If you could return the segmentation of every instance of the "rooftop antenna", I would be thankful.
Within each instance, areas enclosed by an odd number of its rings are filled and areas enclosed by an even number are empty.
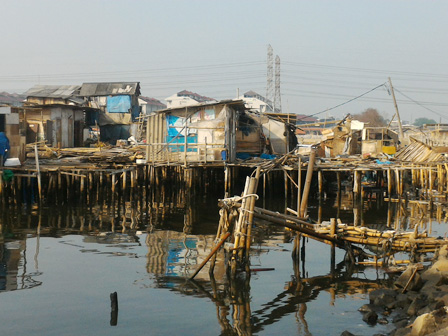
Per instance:
[[[272,111],[274,108],[272,104],[274,97],[274,80],[273,82],[274,74],[274,64],[273,53],[273,49],[269,43],[267,50],[267,75],[266,96],[266,103],[271,107]]]

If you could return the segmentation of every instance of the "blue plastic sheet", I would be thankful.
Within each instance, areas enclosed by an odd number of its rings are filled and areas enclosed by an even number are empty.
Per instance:
[[[375,162],[378,164],[392,164],[392,162],[387,160],[385,161],[381,161],[377,159]]]
[[[171,137],[175,137],[182,134],[180,134],[185,124],[185,118],[177,117],[178,116],[167,115],[166,118],[168,129],[168,135]],[[185,132],[184,130],[182,136]]]
[[[167,136],[167,143],[169,143],[169,147],[171,152],[184,152],[185,150],[185,138],[184,136],[180,136],[176,137]],[[197,136],[195,135],[191,135],[187,137],[187,144],[197,144]],[[187,152],[197,152],[197,148],[196,146],[193,148],[187,148]]]
[[[129,113],[131,109],[131,97],[128,95],[120,95],[118,96],[111,96],[107,97],[107,111],[110,113]]]

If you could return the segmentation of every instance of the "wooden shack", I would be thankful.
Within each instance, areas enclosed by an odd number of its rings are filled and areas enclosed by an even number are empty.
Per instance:
[[[175,163],[200,162],[234,162],[238,158],[248,158],[252,156],[258,156],[268,151],[266,147],[266,138],[263,132],[262,115],[253,113],[247,111],[243,100],[226,100],[221,102],[194,105],[185,107],[172,108],[159,111],[148,117],[146,130],[147,154],[147,161],[158,161]]]
[[[323,141],[323,143],[326,155],[330,157],[334,157],[340,155],[353,155],[361,153],[361,131],[363,127],[363,124],[355,120],[351,120],[350,118],[345,118],[341,122],[332,129],[332,132],[327,132]]]
[[[362,131],[362,154],[374,157],[382,153],[390,155],[395,155],[398,144],[398,133],[388,128],[384,127],[365,127]]]
[[[102,82],[100,83],[83,83],[79,92],[79,97],[84,100],[85,106],[89,108],[86,118],[87,124],[91,126],[99,125],[101,141],[110,143],[115,145],[117,140],[122,139],[126,140],[132,135],[136,136],[138,127],[137,122],[140,112],[140,107],[138,99],[140,95],[140,86],[139,82]]]
[[[31,143],[39,141],[45,141],[47,145],[64,148],[78,147],[83,145],[83,141],[82,136],[84,124],[84,99],[77,97],[81,86],[73,85],[36,85],[30,89],[25,93],[26,97],[23,108],[14,108],[18,114],[20,121],[23,125],[26,138],[26,143]]]

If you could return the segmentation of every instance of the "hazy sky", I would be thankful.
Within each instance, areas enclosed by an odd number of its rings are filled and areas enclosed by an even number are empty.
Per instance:
[[[312,115],[344,103],[371,90],[392,79],[402,119],[411,120],[425,116],[448,124],[448,1],[413,0],[337,1],[291,1],[281,0],[235,1],[191,0],[179,1],[47,0],[0,0],[0,40],[1,46],[0,91],[21,93],[36,84],[77,84],[101,81],[140,81],[143,95],[162,99],[184,89],[218,99],[234,98],[238,94],[251,90],[266,95],[267,44],[270,44],[281,60],[281,90],[283,111]],[[391,117],[395,112],[392,99],[384,85],[359,99],[318,115],[341,117],[348,113],[359,113],[368,108],[376,108],[383,116]]]

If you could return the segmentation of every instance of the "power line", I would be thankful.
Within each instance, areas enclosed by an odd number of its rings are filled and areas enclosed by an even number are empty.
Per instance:
[[[425,77],[444,78],[448,78],[448,75],[442,74],[423,73],[417,72],[398,71],[390,70],[384,70],[364,68],[349,67],[339,66],[326,65],[306,63],[294,62],[284,62],[285,65],[290,65],[303,67],[322,68],[335,69],[353,71],[365,72],[376,73],[382,73],[402,75],[417,77]]]
[[[396,88],[395,87],[395,91],[399,92],[402,95],[414,103],[433,113],[434,113],[439,116],[445,119],[448,119],[448,117],[447,116],[433,110],[429,108],[424,105],[423,105],[417,101],[416,101],[405,94]]]
[[[168,71],[181,71],[200,70],[219,69],[223,69],[231,67],[245,67],[251,65],[261,65],[265,63],[261,61],[251,61],[249,62],[227,63],[215,64],[203,65],[184,67],[180,67],[148,69],[127,70],[121,71],[92,72],[86,73],[81,72],[77,73],[71,73],[49,74],[45,75],[33,74],[7,76],[0,76],[0,79],[3,80],[24,79],[31,78],[35,79],[38,75],[39,76],[44,79],[47,78],[62,78],[84,76],[93,76],[113,75],[111,76],[120,75],[136,75],[144,73],[154,73]]]
[[[375,90],[381,87],[385,86],[386,83],[382,83],[384,84],[379,85],[372,89],[360,95],[349,100],[345,102],[317,113],[302,117],[299,120],[304,118],[313,116],[329,111],[344,105],[349,103]]]

